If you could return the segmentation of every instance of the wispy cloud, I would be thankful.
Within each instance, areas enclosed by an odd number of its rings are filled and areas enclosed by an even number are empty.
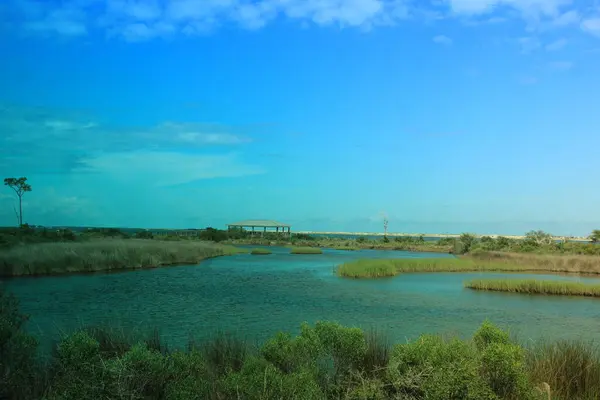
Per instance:
[[[424,22],[432,19],[457,17],[465,23],[501,21],[516,17],[526,21],[528,25],[549,28],[576,25],[582,20],[581,29],[595,34],[594,21],[587,8],[568,0],[448,0],[417,3],[406,0],[164,0],[65,0],[60,2],[25,0],[8,0],[7,20],[20,22],[21,27],[30,32],[52,33],[70,36],[80,36],[99,29],[111,36],[121,37],[129,41],[139,41],[178,34],[189,35],[209,33],[224,25],[233,24],[246,29],[259,29],[277,19],[287,19],[297,21],[301,25],[309,23],[319,26],[356,27],[367,29],[382,25],[387,26],[397,24],[408,18],[421,18]]]
[[[568,42],[565,38],[560,38],[546,45],[545,48],[548,51],[557,51],[564,48],[567,44]]]
[[[437,35],[432,38],[433,42],[438,44],[445,45],[451,45],[453,42],[454,41],[450,38],[444,35]]]
[[[82,166],[89,161],[89,157],[98,154],[106,154],[148,150],[155,151],[178,151],[183,148],[189,151],[199,151],[209,148],[223,148],[242,145],[251,142],[251,138],[243,133],[246,129],[224,125],[189,122],[165,122],[156,126],[142,127],[130,127],[100,123],[88,117],[70,111],[10,105],[0,106],[0,166],[3,170],[28,171],[55,173],[67,172]]]
[[[585,31],[593,35],[600,37],[600,17],[594,17],[596,18],[591,18],[583,20],[581,23],[581,28]]]
[[[239,177],[265,173],[264,169],[256,166],[247,164],[241,160],[239,154],[231,153],[216,155],[192,154],[184,154],[176,152],[170,152],[148,151],[141,151],[100,154],[83,159],[80,165],[74,172],[91,172],[103,175],[111,180],[124,183],[131,182],[145,183],[157,186],[162,186],[182,184],[204,179],[209,179],[229,177]]]

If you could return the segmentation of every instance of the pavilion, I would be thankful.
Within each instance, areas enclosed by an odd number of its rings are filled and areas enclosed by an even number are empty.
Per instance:
[[[228,224],[228,230],[231,230],[233,228],[242,228],[240,229],[250,228],[252,232],[255,232],[255,228],[262,228],[261,235],[265,233],[269,230],[273,233],[273,229],[278,233],[286,233],[291,236],[290,225],[271,220],[245,220],[234,223]]]

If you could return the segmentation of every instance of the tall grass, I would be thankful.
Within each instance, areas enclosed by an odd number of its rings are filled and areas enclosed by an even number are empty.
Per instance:
[[[590,284],[578,282],[543,280],[536,280],[530,279],[526,280],[508,279],[478,279],[465,282],[464,286],[476,290],[495,291],[530,294],[537,294],[579,296],[600,297],[600,284]]]
[[[475,260],[458,258],[404,258],[400,259],[364,259],[348,262],[337,267],[337,275],[342,277],[355,278],[372,278],[391,277],[402,273],[419,272],[459,272],[482,271],[491,271],[512,272],[533,270],[533,268],[525,266],[502,263],[483,262]]]
[[[518,253],[491,251],[482,251],[478,250],[470,253],[467,258],[480,261],[488,261],[498,263],[502,262],[511,264],[524,265],[542,271],[561,273],[577,273],[600,274],[600,257],[591,255],[548,254],[524,253]]]
[[[321,254],[323,253],[321,249],[322,248],[314,247],[292,247],[291,251],[289,252],[292,254]]]
[[[266,248],[255,248],[249,253],[252,255],[269,255],[273,253],[268,249]]]
[[[17,246],[0,252],[0,275],[5,276],[38,275],[59,274],[63,273],[107,271],[156,267],[169,265],[196,264],[205,258],[234,254],[240,250],[230,247],[207,242],[191,241],[179,241],[175,242],[138,239],[105,239],[86,242],[55,243],[41,243]]]
[[[592,342],[568,341],[535,343],[527,348],[526,357],[527,368],[532,381],[547,383],[553,399],[594,400],[600,398],[600,349]]]

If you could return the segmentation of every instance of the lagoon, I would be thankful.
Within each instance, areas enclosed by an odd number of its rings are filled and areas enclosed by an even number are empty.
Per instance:
[[[218,331],[226,331],[253,341],[262,341],[279,330],[297,332],[302,321],[334,320],[346,324],[385,331],[393,341],[403,341],[425,333],[457,334],[468,338],[486,318],[514,332],[520,340],[547,338],[593,339],[600,328],[600,299],[479,292],[463,288],[463,281],[476,278],[513,276],[517,278],[560,279],[599,282],[598,278],[537,274],[470,273],[415,273],[379,280],[355,280],[339,278],[334,273],[334,266],[359,258],[436,257],[453,257],[445,254],[371,250],[349,251],[325,249],[323,254],[291,255],[288,248],[270,248],[273,254],[259,257],[243,254],[207,260],[196,266],[181,266],[103,274],[8,279],[2,285],[21,300],[22,310],[32,316],[26,328],[40,337],[42,348],[46,348],[60,333],[91,324],[107,324],[145,331],[156,327],[169,344],[182,347],[191,335],[199,339],[207,338]]]

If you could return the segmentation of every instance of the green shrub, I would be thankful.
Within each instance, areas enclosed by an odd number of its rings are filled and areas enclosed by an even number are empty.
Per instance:
[[[507,343],[492,342],[483,349],[481,356],[481,375],[488,385],[497,396],[504,399],[514,399],[525,400],[534,398],[534,393],[530,384],[525,367],[525,362],[523,349],[518,345]]]
[[[307,370],[302,370],[295,372],[285,373],[264,359],[256,357],[251,357],[245,362],[241,371],[229,374],[224,380],[224,388],[227,398],[246,399],[286,399],[309,400],[325,400],[326,398],[315,378],[313,371]]]
[[[203,356],[198,350],[190,350],[189,352],[185,352],[176,351],[170,355],[172,365],[171,378],[167,382],[164,392],[166,400],[202,400],[210,398],[211,394],[215,392],[216,388]]]
[[[476,349],[465,342],[458,340],[444,341],[441,337],[425,335],[413,342],[395,346],[391,356],[387,379],[396,394],[410,398],[422,398],[436,400],[491,400],[495,398],[494,394],[484,381],[479,374],[479,365]]]
[[[324,356],[325,350],[315,329],[304,323],[301,327],[301,333],[297,337],[293,337],[288,333],[279,332],[272,338],[265,342],[261,349],[261,353],[264,358],[285,373],[289,373],[300,370],[307,367],[316,368],[317,360]]]
[[[189,348],[193,350],[200,350],[211,372],[216,376],[222,376],[232,371],[236,372],[240,371],[248,354],[247,344],[238,338],[226,333],[220,333],[213,338],[199,345],[195,343],[191,342]]]
[[[40,377],[38,369],[35,364],[36,360],[37,342],[35,338],[23,332],[22,329],[28,317],[20,313],[18,300],[12,295],[7,294],[0,287],[0,398],[23,400],[27,400],[38,394]]]
[[[110,359],[105,361],[103,367],[108,374],[108,385],[110,394],[110,398],[127,398],[131,399],[160,398],[164,397],[164,389],[170,377],[170,373],[171,367],[169,358],[165,357],[157,351],[149,349],[146,344],[140,343],[135,345],[121,357]]]
[[[509,344],[510,340],[509,333],[493,325],[490,321],[486,320],[475,333],[473,337],[473,340],[475,344],[480,351],[484,350],[487,346],[493,343],[500,344]]]

